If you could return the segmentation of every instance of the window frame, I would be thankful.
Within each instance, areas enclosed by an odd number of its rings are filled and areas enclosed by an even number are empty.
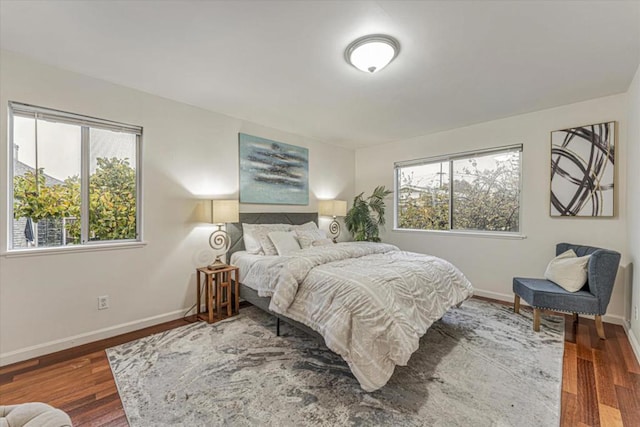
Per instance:
[[[143,127],[47,108],[13,101],[8,102],[8,153],[7,202],[7,245],[2,255],[34,255],[46,253],[65,252],[78,252],[90,250],[108,250],[122,248],[144,246],[143,233],[143,164],[142,160],[143,144]],[[80,200],[81,224],[80,243],[76,245],[66,245],[46,247],[13,248],[14,191],[13,187],[14,171],[14,116],[40,118],[44,120],[80,126],[81,130],[81,193]],[[100,240],[89,240],[89,185],[84,184],[89,182],[90,166],[90,128],[101,129],[132,134],[136,135],[135,162],[136,172],[136,239]]]
[[[439,234],[443,235],[468,236],[514,239],[523,239],[527,237],[523,232],[523,163],[524,145],[520,143],[511,145],[454,153],[404,161],[394,162],[394,213],[393,232],[418,232]],[[459,160],[464,160],[494,154],[507,153],[508,152],[519,151],[520,157],[518,176],[519,180],[518,215],[519,231],[464,230],[466,229],[453,229],[453,201],[454,197],[453,188],[454,183],[453,162]],[[443,163],[448,161],[449,179],[449,230],[443,230],[408,228],[399,227],[399,198],[400,192],[399,179],[402,168],[432,164]]]

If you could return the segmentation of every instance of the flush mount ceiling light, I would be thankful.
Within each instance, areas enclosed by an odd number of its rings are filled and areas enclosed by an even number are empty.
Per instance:
[[[400,50],[400,45],[396,39],[387,35],[377,34],[361,37],[352,42],[347,48],[345,52],[345,57],[348,62],[356,68],[364,72],[373,73],[380,71],[396,58]]]

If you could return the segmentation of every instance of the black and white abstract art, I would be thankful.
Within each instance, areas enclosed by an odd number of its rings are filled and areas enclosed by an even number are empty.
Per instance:
[[[615,122],[602,123],[551,132],[551,216],[596,217],[609,217],[614,216],[615,141]]]
[[[308,168],[308,149],[240,133],[239,138],[240,178],[240,203],[301,205],[308,205],[309,201]]]

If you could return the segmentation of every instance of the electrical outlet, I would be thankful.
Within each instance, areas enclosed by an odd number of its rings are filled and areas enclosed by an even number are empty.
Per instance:
[[[639,320],[638,306],[636,305],[634,308],[634,318],[636,321]]]
[[[98,299],[98,310],[102,310],[110,308],[109,307],[109,296],[107,295],[103,296],[99,296]]]

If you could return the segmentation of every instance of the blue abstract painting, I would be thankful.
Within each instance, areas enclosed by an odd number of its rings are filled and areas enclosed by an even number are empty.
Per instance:
[[[308,149],[240,133],[239,138],[240,180],[240,203],[303,205],[308,205],[309,201],[308,168]]]

